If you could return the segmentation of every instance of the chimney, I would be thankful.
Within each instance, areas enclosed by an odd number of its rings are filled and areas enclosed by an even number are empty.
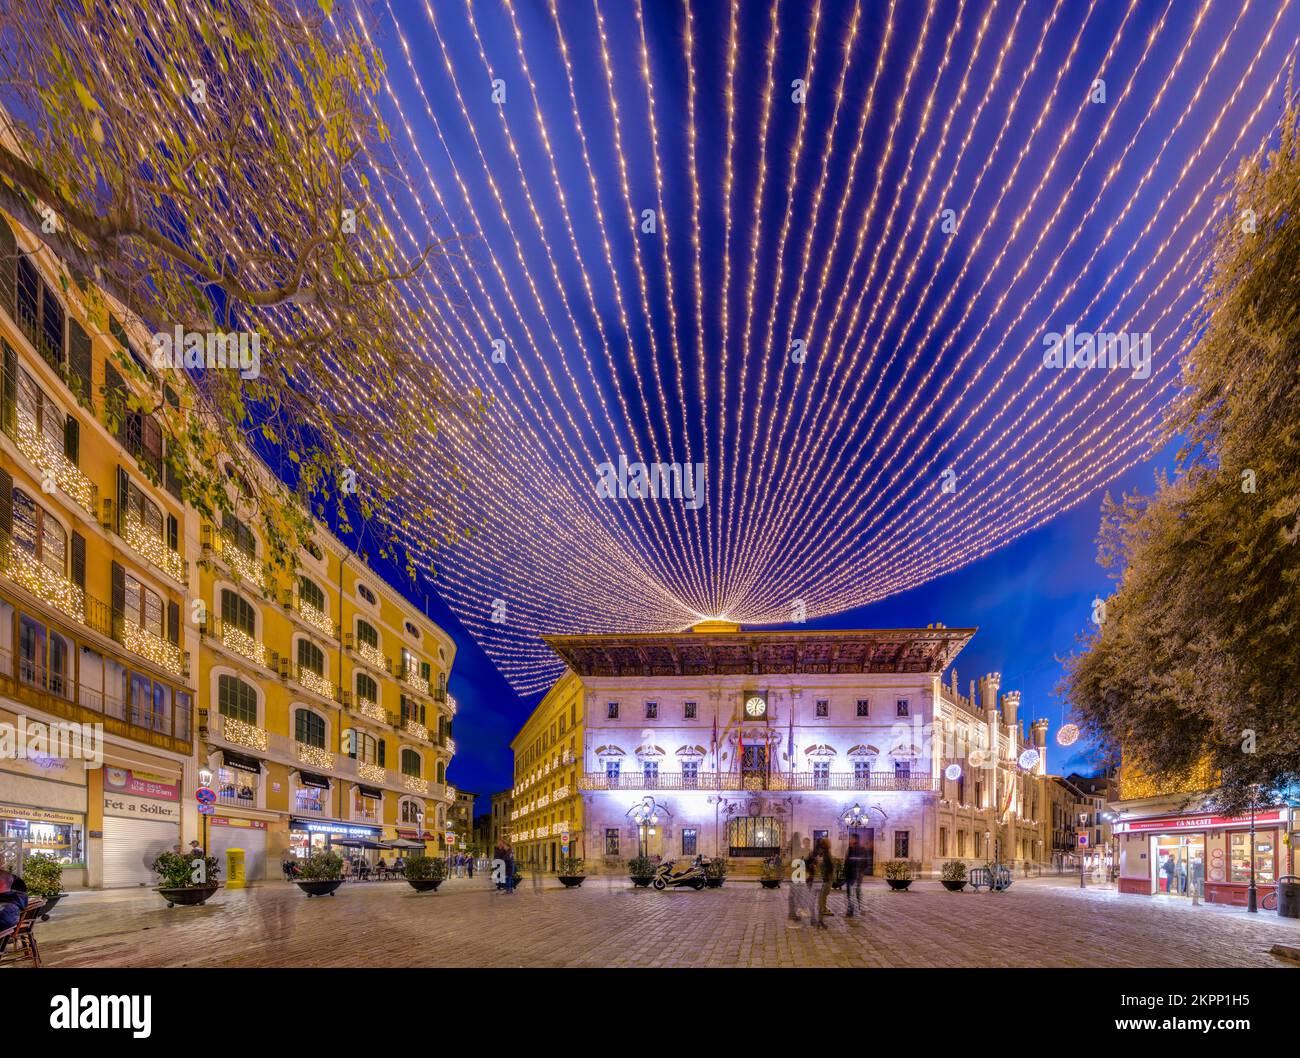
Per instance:
[[[1011,728],[1015,729],[1018,725],[1018,712],[1021,696],[1019,691],[1009,691],[1002,696],[1002,710],[1005,723]]]

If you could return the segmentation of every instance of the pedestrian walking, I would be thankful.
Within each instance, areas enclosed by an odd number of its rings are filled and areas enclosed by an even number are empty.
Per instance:
[[[798,855],[793,855],[790,862],[791,876],[788,882],[788,926],[798,926],[801,912],[806,902],[807,885],[805,884],[810,843],[808,839],[804,839]],[[795,870],[796,863],[804,868],[804,878],[799,877]]]
[[[859,836],[855,831],[851,837],[844,864],[844,882],[847,898],[847,916],[852,917],[861,906],[861,890],[862,878],[865,873],[867,851]]]
[[[508,845],[505,849],[506,892],[513,894],[515,891],[515,860],[512,848]]]
[[[472,855],[467,859],[467,866],[468,878],[472,881],[474,874],[474,859]]]

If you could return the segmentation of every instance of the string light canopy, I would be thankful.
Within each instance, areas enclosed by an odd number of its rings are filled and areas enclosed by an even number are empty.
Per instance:
[[[394,299],[392,342],[415,351],[449,389],[481,397],[480,417],[440,419],[436,431],[352,430],[368,461],[403,468],[402,488],[371,504],[373,522],[405,551],[520,692],[544,688],[562,669],[543,634],[677,632],[706,621],[792,624],[882,599],[969,563],[1081,502],[1148,455],[1204,318],[1202,296],[1217,225],[1240,222],[1243,207],[1220,197],[1235,168],[1268,147],[1296,45],[1300,0],[1234,5],[1056,0],[1038,11],[1007,0],[668,2],[461,0],[369,3],[329,4],[323,28],[341,39],[354,32],[383,50],[386,66],[367,102],[391,139],[392,159],[345,192],[385,235],[362,248],[377,268],[395,269],[430,245],[457,247],[454,258],[376,296]],[[323,368],[303,396],[327,422],[380,421],[421,398],[420,366],[381,402],[358,376]],[[450,465],[470,524],[453,533],[441,505]],[[304,303],[277,322],[280,338],[320,313]],[[188,18],[203,18],[198,0],[181,0]]]
[[[386,1],[374,37],[392,41],[380,111],[398,142],[396,171],[376,174],[368,193],[388,217],[399,250],[450,237],[466,247],[457,267],[421,281],[434,325],[415,335],[457,383],[482,389],[492,406],[486,436],[452,435],[431,443],[473,450],[466,501],[484,516],[469,539],[441,542],[437,587],[519,690],[538,690],[560,671],[541,633],[678,631],[708,619],[756,624],[797,622],[878,600],[968,563],[1052,518],[1147,456],[1180,381],[1180,358],[1197,336],[1214,232],[1235,207],[1218,196],[1240,161],[1266,148],[1299,23],[1290,1],[1261,12],[1196,5],[1055,5],[1033,18],[1018,4],[697,3],[472,3],[399,6]],[[420,507],[427,438],[392,453],[412,466],[409,510]],[[416,518],[402,542],[433,560]],[[331,25],[364,18],[360,3],[333,13]]]

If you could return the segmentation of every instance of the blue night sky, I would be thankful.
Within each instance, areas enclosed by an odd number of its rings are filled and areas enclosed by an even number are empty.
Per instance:
[[[426,331],[412,335],[455,384],[479,388],[493,403],[481,437],[452,454],[469,470],[464,501],[476,518],[474,537],[416,555],[438,574],[412,594],[460,643],[450,689],[460,703],[450,781],[482,795],[510,785],[509,741],[558,670],[539,633],[673,630],[720,612],[749,626],[784,627],[794,600],[806,600],[810,627],[978,626],[957,666],[961,685],[989,670],[1023,694],[1022,716],[1064,722],[1053,688],[1108,579],[1094,561],[1102,493],[1148,488],[1173,451],[1158,447],[1160,415],[1177,390],[1181,354],[1196,337],[1205,263],[1231,171],[1266,142],[1282,108],[1281,77],[1300,28],[1290,4],[1160,2],[1032,3],[658,0],[536,2],[384,0],[336,5],[335,26],[364,12],[388,68],[380,111],[392,134],[392,163],[372,187],[404,248],[453,237],[459,251],[410,295],[432,311]],[[595,487],[600,464],[621,457],[708,467],[704,504],[601,498]],[[1050,370],[1045,336],[1072,328],[1148,335],[1151,372]],[[1086,747],[1051,744],[1051,770],[1088,769]],[[411,510],[433,496],[413,446]],[[641,228],[643,209],[654,209],[657,231]],[[958,487],[938,487],[950,467]]]

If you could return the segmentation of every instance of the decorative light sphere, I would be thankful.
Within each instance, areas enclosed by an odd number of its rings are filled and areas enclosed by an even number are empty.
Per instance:
[[[1072,723],[1067,723],[1059,729],[1056,738],[1058,745],[1065,746],[1070,746],[1076,742],[1080,734],[1078,726]]]
[[[1033,768],[1039,761],[1040,755],[1037,749],[1030,748],[1023,751],[1018,758],[1018,763],[1022,769],[1029,770]]]
[[[958,780],[962,774],[962,768],[960,764],[954,763],[947,766],[944,773],[946,779],[953,781]]]
[[[968,763],[973,768],[978,769],[983,767],[987,759],[987,755],[985,751],[980,749],[974,749],[969,752],[968,757]]]

